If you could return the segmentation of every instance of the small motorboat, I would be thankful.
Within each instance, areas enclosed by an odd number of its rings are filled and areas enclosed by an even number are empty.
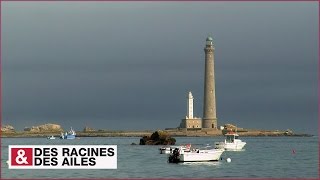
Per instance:
[[[223,149],[208,149],[210,150],[204,149],[197,149],[190,151],[185,151],[181,148],[177,148],[175,149],[174,149],[172,154],[169,155],[168,160],[169,163],[189,162],[201,162],[214,161],[218,161],[225,150]]]
[[[215,149],[224,149],[228,151],[233,151],[242,150],[246,143],[239,139],[239,135],[236,132],[230,131],[224,135],[226,136],[226,137],[224,142],[216,142],[215,145]]]
[[[174,146],[167,146],[159,148],[160,154],[170,154],[172,153],[174,149],[179,148],[181,148],[185,151],[190,151],[191,145],[192,144],[186,144],[188,145]]]
[[[53,135],[48,137],[46,138],[48,139],[56,139]]]

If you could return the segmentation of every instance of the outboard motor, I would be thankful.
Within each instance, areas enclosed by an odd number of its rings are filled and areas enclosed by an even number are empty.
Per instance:
[[[179,154],[180,156],[179,149],[177,148],[175,148],[172,153],[172,155],[171,153],[168,159],[169,163],[178,163],[179,161]]]

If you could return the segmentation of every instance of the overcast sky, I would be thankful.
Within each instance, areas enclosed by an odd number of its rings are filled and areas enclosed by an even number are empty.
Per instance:
[[[152,130],[178,126],[187,113],[187,92],[192,91],[195,98],[195,115],[202,118],[204,70],[204,52],[205,40],[209,33],[213,36],[215,47],[215,71],[218,126],[229,122],[245,128],[268,129],[292,129],[296,132],[311,133],[316,134],[318,125],[317,77],[318,69],[318,2],[313,2],[2,2],[2,63],[2,124],[12,124],[16,129],[21,130],[25,127],[47,123],[59,123],[67,130],[71,125],[78,131],[87,126],[97,129],[108,129],[127,130],[148,129]]]

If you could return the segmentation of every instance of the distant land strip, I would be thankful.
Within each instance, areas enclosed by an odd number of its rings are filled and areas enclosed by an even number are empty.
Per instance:
[[[98,130],[100,131],[91,131],[89,132],[77,131],[77,137],[142,137],[147,135],[151,135],[154,131],[149,130],[133,131],[128,130],[114,131],[104,131]],[[296,134],[292,132],[276,130],[242,130],[237,132],[240,136],[249,137],[257,137],[266,136],[277,137],[281,136],[304,137],[311,137],[314,135],[308,134]],[[223,136],[223,131],[219,130],[193,130],[170,129],[166,130],[162,130],[168,132],[170,136],[177,137],[206,137]],[[12,132],[1,132],[1,138],[9,138],[14,137],[21,138],[43,137],[54,136],[59,137],[61,133],[60,131],[51,131],[37,132],[17,131]]]

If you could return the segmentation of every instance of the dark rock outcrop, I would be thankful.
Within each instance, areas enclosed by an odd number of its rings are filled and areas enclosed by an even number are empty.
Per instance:
[[[174,145],[176,141],[174,137],[173,139],[167,132],[163,131],[156,131],[150,136],[143,136],[140,140],[140,145]]]

